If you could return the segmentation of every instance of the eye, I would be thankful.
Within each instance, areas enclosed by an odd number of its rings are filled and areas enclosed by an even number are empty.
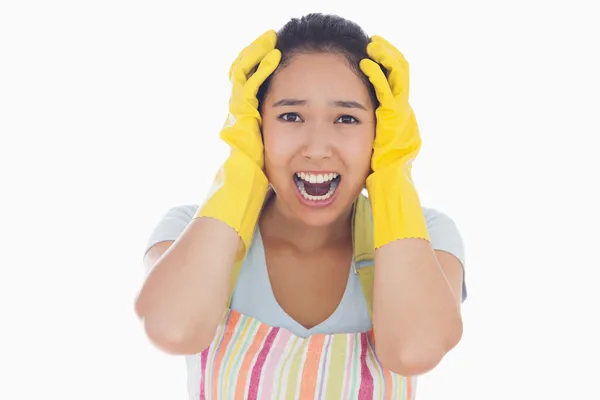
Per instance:
[[[360,122],[354,117],[349,115],[342,115],[344,116],[340,116],[336,122],[336,123],[349,124],[355,124]]]
[[[279,115],[277,118],[285,122],[302,122],[302,121],[299,115],[295,113],[286,113]]]

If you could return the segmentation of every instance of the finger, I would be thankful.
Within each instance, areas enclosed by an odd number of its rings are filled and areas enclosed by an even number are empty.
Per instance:
[[[275,70],[278,66],[281,59],[281,52],[276,49],[272,49],[261,61],[256,71],[248,80],[244,86],[245,97],[255,99],[260,87],[264,82]]]
[[[401,64],[403,68],[404,68],[408,76],[409,70],[409,65],[406,59],[399,49],[398,49],[388,41],[382,37],[378,35],[374,35],[371,39],[372,42],[380,43],[384,45],[394,56]]]
[[[367,47],[367,53],[370,58],[384,66],[388,71],[389,75],[388,79],[393,95],[397,96],[401,95],[403,91],[408,91],[408,77],[403,68],[400,62],[396,59],[394,54],[383,43],[377,42],[370,42]]]
[[[360,68],[372,84],[375,90],[377,98],[384,107],[391,105],[394,101],[394,97],[387,79],[380,66],[374,61],[370,59],[362,59],[359,64]]]
[[[408,91],[410,82],[410,69],[409,64],[404,56],[400,50],[393,45],[383,37],[378,35],[374,35],[371,39],[372,42],[379,43],[391,53],[395,59],[399,62],[401,66],[404,71],[404,84],[407,90],[408,95]]]
[[[230,79],[241,79],[245,80],[249,73],[262,59],[270,51],[276,47],[277,37],[275,30],[268,30],[252,42],[252,43],[242,50],[236,59],[232,64],[230,68],[229,75]]]
[[[277,40],[275,31],[271,29],[266,31],[257,38],[251,43],[244,48],[238,55],[231,65],[230,74],[232,69],[239,64],[241,60],[245,58],[248,54],[250,52],[256,47],[266,42],[268,44],[272,43],[272,47],[274,47]]]

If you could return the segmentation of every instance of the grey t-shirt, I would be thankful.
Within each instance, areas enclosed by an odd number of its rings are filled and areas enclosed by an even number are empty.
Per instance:
[[[233,294],[231,308],[241,313],[252,317],[268,325],[287,329],[297,336],[304,337],[314,334],[352,333],[368,331],[371,327],[371,322],[359,278],[350,266],[347,286],[338,308],[325,321],[308,330],[290,317],[280,306],[274,296],[267,272],[264,248],[259,228],[256,228],[250,248],[241,269]],[[462,238],[456,225],[450,217],[434,209],[422,207],[432,245],[435,250],[443,250],[456,256],[465,267],[465,252]],[[197,205],[182,205],[170,209],[157,224],[151,234],[146,247],[146,251],[159,242],[176,240],[192,219],[198,207]],[[462,302],[468,297],[463,273]]]

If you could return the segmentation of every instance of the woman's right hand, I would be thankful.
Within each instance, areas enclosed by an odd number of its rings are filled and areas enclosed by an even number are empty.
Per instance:
[[[256,95],[259,87],[276,68],[281,58],[279,51],[274,49],[276,38],[274,31],[268,31],[243,50],[231,66],[230,77],[233,87],[230,103],[230,116],[219,136],[232,147],[232,152],[218,172],[213,187],[206,200],[182,234],[171,244],[162,244],[154,250],[147,262],[152,266],[152,270],[145,282],[136,301],[136,312],[143,321],[148,336],[155,345],[171,354],[197,354],[206,348],[212,340],[231,293],[233,267],[241,252],[248,249],[268,185],[263,168],[263,149],[260,127],[261,122]]]
[[[257,92],[262,84],[277,67],[281,58],[281,53],[275,47],[277,39],[276,33],[270,29],[244,49],[230,67],[230,79],[233,85],[229,106],[229,116],[219,136],[231,147],[230,155],[217,173],[207,199],[199,208],[195,218],[208,217],[222,221],[237,232],[243,243],[239,251],[241,256],[246,253],[250,245],[257,221],[268,190],[268,180],[264,171],[264,149],[261,133],[261,118],[258,108]]]
[[[232,90],[229,107],[229,114],[225,125],[220,134],[221,139],[231,146],[233,152],[239,151],[251,159],[262,170],[264,166],[264,151],[260,129],[262,121],[258,108],[257,92],[265,80],[272,74],[279,64],[281,57],[280,51],[275,48],[277,37],[275,31],[270,30],[264,33],[248,46],[241,51],[230,67],[229,76],[232,86]]]

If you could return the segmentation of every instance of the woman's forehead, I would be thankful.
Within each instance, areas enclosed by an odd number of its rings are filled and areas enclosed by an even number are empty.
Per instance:
[[[269,98],[274,99],[278,97],[292,97],[307,101],[312,97],[331,97],[337,100],[353,100],[368,103],[369,94],[366,86],[349,65],[347,60],[343,55],[327,53],[313,53],[309,54],[297,54],[272,77]]]

